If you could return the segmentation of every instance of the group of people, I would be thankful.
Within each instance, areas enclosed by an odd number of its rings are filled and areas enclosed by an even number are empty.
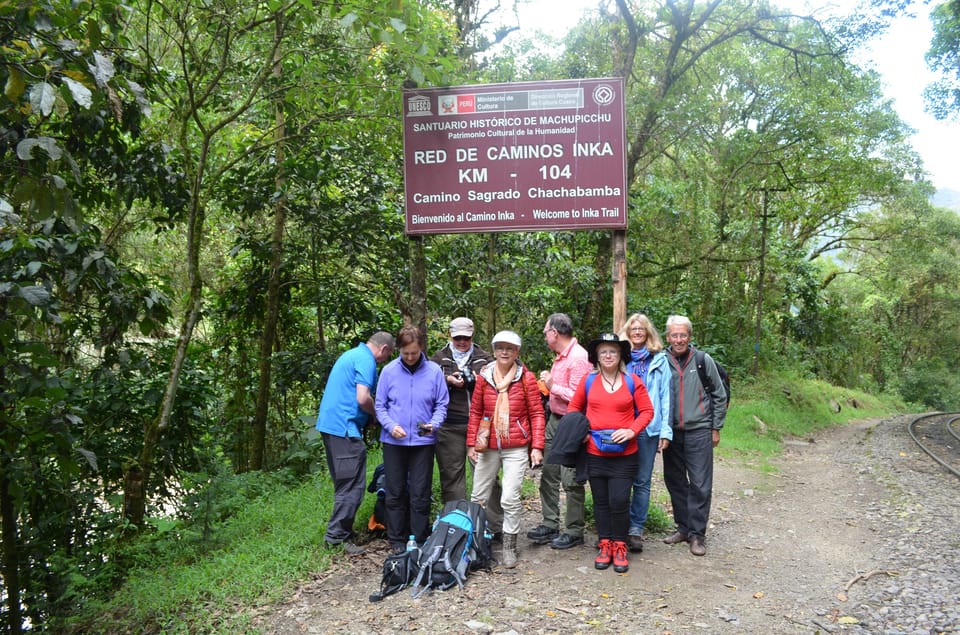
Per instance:
[[[492,355],[473,341],[473,321],[461,316],[449,323],[450,342],[428,359],[423,335],[416,327],[403,327],[396,338],[382,331],[340,357],[329,374],[317,421],[334,485],[334,506],[324,539],[330,545],[342,545],[347,554],[363,551],[353,540],[353,520],[362,500],[366,470],[363,431],[373,417],[380,423],[386,481],[386,532],[392,550],[403,550],[411,537],[420,545],[429,537],[433,463],[436,459],[443,502],[467,498],[467,464],[474,466],[470,499],[484,506],[493,534],[502,541],[501,565],[516,567],[522,507],[519,493],[527,468],[542,468],[540,483],[542,522],[525,534],[532,543],[564,550],[585,543],[585,482],[590,482],[598,540],[595,567],[623,572],[629,569],[628,552],[641,552],[656,454],[662,452],[664,478],[671,500],[677,530],[663,541],[668,544],[688,543],[691,554],[703,556],[713,480],[713,454],[725,419],[726,397],[715,362],[706,354],[697,355],[691,344],[692,322],[683,316],[671,316],[666,323],[666,349],[653,323],[643,314],[632,314],[619,333],[603,333],[583,347],[574,335],[572,320],[564,313],[554,313],[546,321],[542,336],[555,357],[551,367],[536,376],[520,359],[522,340],[515,331],[499,331],[491,340]],[[396,348],[400,356],[383,367],[378,382],[375,365],[388,361]],[[565,495],[566,507],[561,527],[561,491]]]

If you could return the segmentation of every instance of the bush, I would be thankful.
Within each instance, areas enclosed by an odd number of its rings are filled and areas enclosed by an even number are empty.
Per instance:
[[[908,402],[920,404],[936,410],[949,411],[960,409],[960,382],[955,374],[949,371],[944,360],[937,358],[923,359],[910,367],[905,369],[901,375],[899,390],[900,395]]]

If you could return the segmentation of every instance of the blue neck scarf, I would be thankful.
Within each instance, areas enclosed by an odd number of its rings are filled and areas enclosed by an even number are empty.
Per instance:
[[[651,357],[649,352],[645,347],[639,350],[635,349],[631,351],[631,361],[629,370],[638,376],[642,381],[646,382],[646,375],[649,365]]]

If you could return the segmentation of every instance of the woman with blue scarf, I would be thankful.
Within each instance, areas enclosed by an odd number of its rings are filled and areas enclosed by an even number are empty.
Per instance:
[[[651,481],[656,455],[668,447],[673,437],[670,415],[670,385],[671,375],[660,336],[650,320],[644,314],[634,313],[625,323],[619,334],[620,339],[630,342],[631,356],[626,362],[627,372],[637,375],[643,382],[654,408],[654,417],[638,438],[639,452],[639,468],[634,482],[630,510],[630,522],[628,545],[631,552],[643,552],[643,529],[647,518],[650,498]]]

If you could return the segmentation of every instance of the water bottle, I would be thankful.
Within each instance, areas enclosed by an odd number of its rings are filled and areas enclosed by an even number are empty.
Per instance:
[[[414,535],[410,535],[408,540],[406,544],[406,551],[414,551],[419,548]]]

